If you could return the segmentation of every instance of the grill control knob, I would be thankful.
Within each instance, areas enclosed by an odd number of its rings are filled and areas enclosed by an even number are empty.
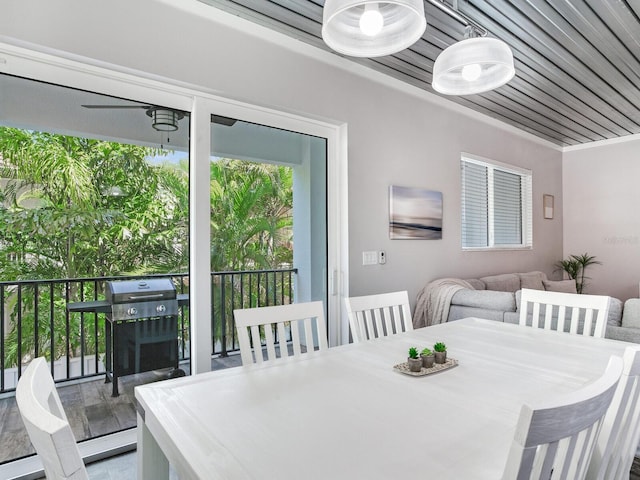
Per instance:
[[[127,313],[129,316],[133,316],[137,315],[138,312],[136,308],[134,307],[130,307],[132,308],[127,309]]]
[[[166,310],[166,306],[163,304],[161,304],[156,307],[156,312],[159,313],[164,313]]]

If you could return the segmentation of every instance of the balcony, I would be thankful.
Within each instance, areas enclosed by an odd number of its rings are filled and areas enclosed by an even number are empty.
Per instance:
[[[189,277],[185,274],[165,274],[140,277],[110,277],[4,282],[0,282],[0,428],[0,463],[31,455],[33,451],[21,421],[15,402],[15,387],[22,372],[32,357],[43,356],[53,361],[52,372],[64,407],[77,440],[82,441],[136,426],[136,416],[133,388],[137,385],[162,379],[162,372],[146,372],[119,378],[120,396],[112,398],[110,384],[105,384],[105,315],[92,313],[69,313],[66,304],[104,299],[105,281],[157,277],[171,278],[179,294],[189,294]],[[212,369],[218,369],[241,365],[232,309],[292,303],[296,269],[270,270],[226,272],[212,272],[211,277],[212,309]],[[189,306],[181,306],[178,315],[178,349],[181,368],[189,373]]]

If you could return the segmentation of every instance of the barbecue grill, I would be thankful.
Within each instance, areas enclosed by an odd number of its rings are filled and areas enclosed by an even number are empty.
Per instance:
[[[106,315],[105,329],[106,349],[106,382],[113,382],[113,396],[118,396],[118,378],[125,375],[154,370],[172,369],[168,372],[162,372],[169,378],[182,376],[186,373],[178,367],[177,331],[178,333],[177,316],[179,306],[189,306],[188,294],[177,294],[172,281],[168,278],[155,278],[106,282],[106,300],[99,300],[67,303],[67,311],[78,313],[86,312]]]
[[[165,316],[176,316],[178,312],[178,305],[176,291],[172,281],[168,278],[156,278],[152,279],[113,281],[106,282],[106,300],[111,306],[111,320],[115,322]]]
[[[118,378],[125,375],[168,368],[174,369],[167,375],[173,377],[185,375],[184,371],[178,369],[178,323],[178,301],[175,288],[170,278],[145,279],[113,281],[106,282],[106,302],[108,306],[106,332],[106,348],[107,381],[112,381],[113,387],[112,396],[118,396]]]

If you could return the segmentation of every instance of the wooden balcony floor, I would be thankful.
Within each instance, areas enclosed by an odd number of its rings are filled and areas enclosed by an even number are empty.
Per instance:
[[[58,392],[76,439],[81,441],[137,426],[134,393],[135,386],[163,379],[152,371],[139,374],[126,376],[119,379],[120,396],[111,397],[112,385],[104,383],[104,376],[98,376],[93,380],[71,385],[59,386]],[[17,459],[34,453],[18,410],[14,395],[0,399],[0,463]],[[240,355],[235,354],[212,359],[212,370],[241,366]],[[188,367],[180,365],[182,369],[188,371]]]

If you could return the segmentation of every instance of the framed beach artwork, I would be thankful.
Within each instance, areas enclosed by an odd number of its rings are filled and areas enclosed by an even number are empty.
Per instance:
[[[436,240],[442,239],[443,199],[442,192],[427,190],[428,189],[394,186],[390,186],[390,211],[389,230],[391,239],[403,239]]]

